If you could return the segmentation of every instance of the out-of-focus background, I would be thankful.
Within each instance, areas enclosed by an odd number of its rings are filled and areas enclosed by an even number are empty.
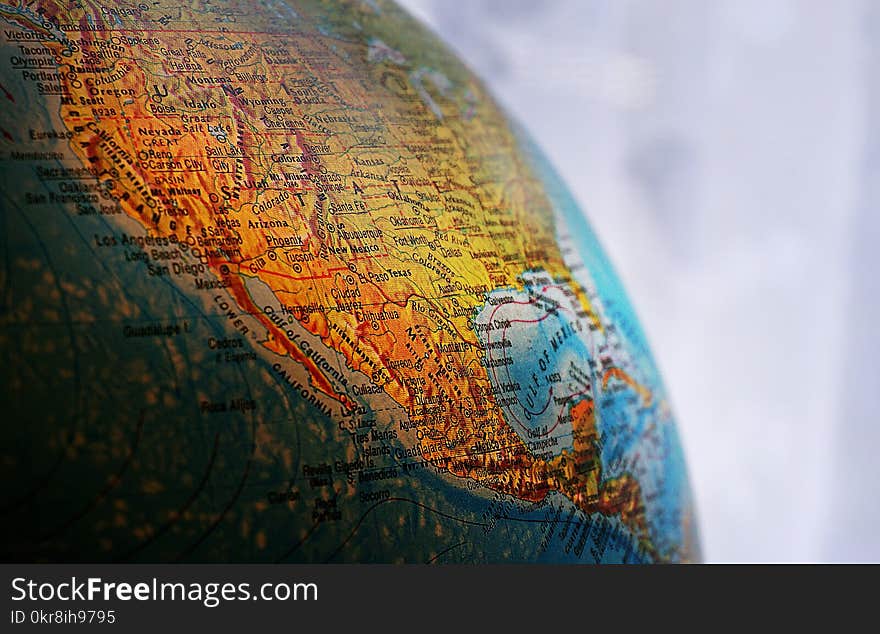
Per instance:
[[[651,342],[676,410],[697,499],[705,558],[711,561],[880,561],[880,371],[880,155],[880,4],[869,0],[555,0],[399,0],[432,28],[485,80],[500,102],[530,130],[575,193],[623,279]]]

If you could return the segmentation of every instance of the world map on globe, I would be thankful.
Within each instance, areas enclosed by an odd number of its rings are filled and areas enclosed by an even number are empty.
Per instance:
[[[666,393],[633,308],[581,211],[527,132],[495,102],[481,82],[433,34],[392,3],[311,1],[98,3],[87,0],[3,0],[0,68],[2,195],[2,441],[0,453],[0,520],[4,560],[151,562],[680,562],[700,559],[699,540],[685,461]]]

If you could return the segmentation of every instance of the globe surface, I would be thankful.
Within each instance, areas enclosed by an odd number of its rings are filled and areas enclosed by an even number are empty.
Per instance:
[[[435,37],[395,6],[384,2],[97,3],[43,0],[2,4],[2,278],[3,419],[0,488],[4,559],[33,561],[626,562],[685,561],[700,557],[685,461],[664,389],[631,305],[580,210],[527,134],[500,109],[477,79]]]

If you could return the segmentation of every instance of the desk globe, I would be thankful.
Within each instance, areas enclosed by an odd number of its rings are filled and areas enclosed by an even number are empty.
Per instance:
[[[0,74],[3,249],[0,333],[4,411],[0,434],[0,502],[5,560],[167,562],[678,562],[699,559],[697,530],[684,458],[664,388],[633,310],[596,237],[568,191],[523,128],[506,115],[475,76],[423,26],[388,2],[133,2],[101,4],[85,0],[0,3],[3,28]]]

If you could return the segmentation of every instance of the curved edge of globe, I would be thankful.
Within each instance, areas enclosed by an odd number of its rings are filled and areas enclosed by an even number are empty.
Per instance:
[[[576,246],[600,295],[613,301],[609,311],[613,318],[625,315],[627,323],[626,338],[635,348],[644,370],[650,372],[653,385],[661,391],[664,399],[669,400],[668,392],[640,321],[618,274],[592,226],[586,213],[580,206],[548,157],[523,124],[502,103],[499,108],[508,121],[522,155],[539,178],[556,213],[575,229],[570,237]],[[680,472],[681,486],[679,502],[683,512],[680,559],[681,563],[698,563],[703,561],[703,546],[699,528],[698,513],[690,474],[676,419],[673,414],[674,423],[668,431],[672,454],[669,458]]]
[[[605,300],[607,311],[615,322],[624,316],[627,328],[624,336],[632,347],[641,368],[649,377],[653,388],[661,393],[665,401],[669,401],[668,392],[640,321],[621,280],[599,238],[593,229],[585,212],[574,198],[553,164],[523,124],[496,96],[483,79],[450,44],[445,41],[432,27],[397,2],[391,2],[395,9],[409,22],[418,26],[424,39],[431,40],[434,47],[443,52],[445,66],[451,62],[458,64],[471,81],[476,82],[508,124],[522,156],[541,182],[557,216],[563,219],[576,230],[571,237],[601,297]],[[673,423],[664,432],[670,451],[667,466],[680,484],[670,491],[682,512],[679,558],[681,562],[698,562],[703,560],[703,550],[698,521],[698,514],[689,469],[675,418],[672,414]]]

